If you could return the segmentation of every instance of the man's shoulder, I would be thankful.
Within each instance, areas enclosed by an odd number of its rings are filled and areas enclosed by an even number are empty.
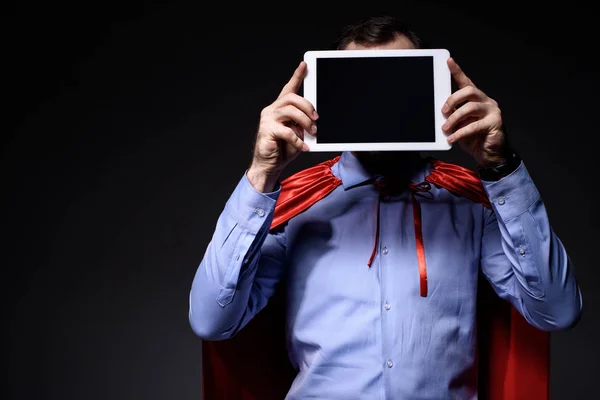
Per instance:
[[[456,196],[467,198],[473,202],[481,204],[490,208],[489,200],[480,178],[479,174],[475,170],[456,164],[435,159],[431,159],[432,170],[426,178],[428,182],[444,189]]]
[[[431,164],[433,168],[433,170],[437,170],[449,174],[454,175],[465,174],[470,177],[479,178],[478,172],[472,168],[466,167],[454,162],[445,161],[432,157],[428,157],[424,159]]]
[[[330,168],[338,161],[339,157],[333,158],[304,169],[296,173],[281,181],[281,189],[275,209],[275,213],[271,229],[273,229],[284,224],[290,219],[308,209],[315,203],[327,196],[341,184],[341,180],[334,175]]]

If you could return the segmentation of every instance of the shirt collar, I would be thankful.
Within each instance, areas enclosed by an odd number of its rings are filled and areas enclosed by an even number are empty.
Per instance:
[[[359,160],[349,151],[344,151],[341,155],[339,160],[332,169],[332,172],[340,179],[345,190],[364,183],[369,180],[379,177],[378,175],[371,174],[367,171],[365,169]],[[431,171],[431,165],[426,159],[420,159],[420,161],[411,177],[410,181],[417,183],[423,182],[425,180],[425,176]]]

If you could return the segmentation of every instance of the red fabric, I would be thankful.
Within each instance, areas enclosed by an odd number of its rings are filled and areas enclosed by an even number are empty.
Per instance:
[[[203,400],[282,400],[296,375],[289,362],[285,345],[285,323],[284,294],[280,288],[270,300],[268,305],[240,332],[233,338],[223,341],[211,342],[203,341]],[[495,295],[487,281],[481,279],[478,294],[478,331],[479,399],[500,400],[547,400],[549,396],[549,334],[530,326],[515,308]],[[282,188],[276,207],[271,229],[278,227],[333,191],[341,182],[331,171],[331,166],[339,160],[338,156],[298,173],[281,182]],[[425,178],[426,182],[411,186],[415,216],[415,234],[418,239],[420,231],[420,204],[414,197],[419,185],[422,192],[429,183],[442,187],[455,194],[490,207],[489,201],[478,176],[472,170],[433,159],[433,171]],[[426,271],[424,255],[424,245],[421,234],[421,241],[417,240],[417,250],[421,283],[421,295],[426,295]]]
[[[427,274],[425,253],[422,229],[421,208],[418,199],[417,201],[416,193],[429,191],[431,187],[426,181],[425,183],[416,184],[412,183],[409,186],[411,190],[411,199],[413,208],[415,236],[416,240],[416,248],[418,263],[420,286],[420,296],[426,297],[428,289],[427,282]]]
[[[380,229],[379,225],[380,219],[380,202],[379,200],[377,204],[376,219],[375,241],[372,252],[369,259],[367,263],[368,267],[371,267],[373,261],[377,253],[377,251],[379,240],[379,233]]]
[[[277,202],[274,217],[270,228],[273,229],[290,219],[294,216],[304,211],[318,201],[326,196],[342,183],[331,171],[331,167],[339,160],[340,156],[331,159],[299,172],[281,182],[282,189]]]

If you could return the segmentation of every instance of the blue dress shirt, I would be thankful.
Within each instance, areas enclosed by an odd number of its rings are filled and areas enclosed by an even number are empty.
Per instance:
[[[494,210],[433,186],[428,196],[419,196],[428,280],[428,297],[419,296],[419,275],[410,191],[381,200],[379,236],[377,254],[371,267],[366,266],[375,242],[377,204],[381,199],[374,185],[363,183],[372,178],[352,153],[344,152],[331,171],[343,182],[332,193],[286,223],[283,229],[269,232],[279,191],[263,194],[253,188],[244,174],[219,217],[213,237],[195,275],[190,294],[189,319],[194,332],[205,340],[229,339],[266,305],[278,282],[285,276],[287,299],[287,337],[290,361],[299,371],[286,400],[313,399],[342,400],[365,399],[476,399],[476,306],[478,274],[481,270],[499,296],[511,302],[527,321],[540,329],[549,331],[567,329],[578,320],[582,305],[581,295],[567,251],[551,228],[542,199],[523,163],[511,174],[496,182],[482,182]],[[411,180],[419,184],[432,169],[431,164],[425,160]]]

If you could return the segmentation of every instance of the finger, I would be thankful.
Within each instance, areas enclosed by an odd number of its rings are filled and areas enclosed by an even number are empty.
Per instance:
[[[457,84],[459,89],[468,86],[475,86],[473,82],[469,79],[460,67],[451,56],[447,61],[447,64],[453,77]]]
[[[289,127],[281,125],[271,133],[278,139],[283,141],[291,146],[298,151],[307,151],[308,147],[301,138],[297,135],[295,131]]]
[[[307,66],[306,62],[302,61],[296,69],[292,77],[284,87],[280,93],[279,98],[289,93],[297,93],[299,89],[306,74]]]
[[[291,122],[295,122],[308,132],[312,134],[315,134],[317,130],[316,124],[301,110],[292,105],[286,105],[288,106],[281,107],[274,110],[274,114],[277,121],[282,123]]]
[[[447,137],[447,141],[451,144],[461,140],[467,137],[483,133],[487,131],[490,124],[489,118],[488,117],[476,120],[473,122],[461,128],[452,134]]]
[[[299,125],[294,123],[289,126],[294,132],[297,136],[304,140],[304,129]]]
[[[448,97],[447,101],[442,108],[442,112],[445,114],[453,112],[459,105],[465,102],[470,101],[479,102],[483,102],[487,100],[487,95],[482,91],[474,86],[467,86],[458,90]]]
[[[468,102],[463,106],[454,111],[447,119],[445,123],[442,125],[442,129],[444,132],[448,132],[452,130],[452,128],[463,120],[468,117],[475,117],[482,116],[486,114],[489,106],[487,104],[478,102]]]
[[[286,105],[292,105],[304,112],[308,117],[314,120],[318,119],[318,115],[312,103],[303,97],[295,93],[288,93],[274,102],[274,106],[278,107]]]

